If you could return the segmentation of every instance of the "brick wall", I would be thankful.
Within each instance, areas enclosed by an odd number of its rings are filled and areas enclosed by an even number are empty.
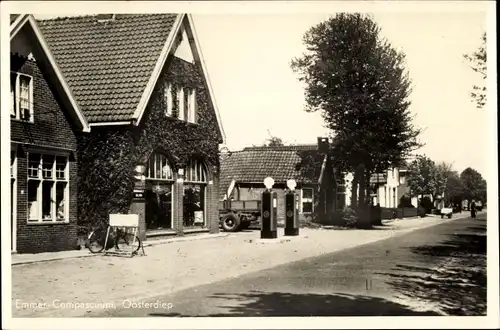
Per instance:
[[[17,56],[11,55],[11,71],[24,73],[33,77],[34,123],[27,123],[11,119],[11,140],[18,142],[41,146],[76,150],[76,135],[65,112],[61,107],[55,92],[35,61]],[[69,223],[45,224],[27,224],[27,155],[25,147],[18,147],[17,152],[17,200],[16,207],[17,253],[32,253],[67,250],[75,248],[77,239],[77,167],[77,154],[73,153],[69,163]]]

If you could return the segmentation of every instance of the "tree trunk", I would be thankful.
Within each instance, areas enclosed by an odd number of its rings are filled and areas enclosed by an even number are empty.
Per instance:
[[[358,220],[360,228],[370,228],[371,226],[370,211],[366,203],[366,180],[365,165],[360,163],[356,170],[356,176],[359,181],[359,187],[358,210]]]
[[[352,181],[351,190],[351,208],[356,209],[358,204],[357,202],[358,200],[358,178],[356,175],[356,170]]]

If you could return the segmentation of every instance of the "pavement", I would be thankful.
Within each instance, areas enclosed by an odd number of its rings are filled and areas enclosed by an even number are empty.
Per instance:
[[[484,215],[476,219],[466,218],[426,228],[406,234],[343,251],[318,256],[207,285],[197,287],[170,294],[164,294],[135,304],[130,302],[116,309],[103,310],[89,316],[112,317],[140,317],[163,316],[192,317],[243,316],[247,317],[264,316],[437,316],[441,315],[474,316],[486,315],[486,220]]]
[[[404,235],[413,231],[457,220],[461,216],[457,213],[457,217],[446,219],[431,217],[389,221],[383,226],[368,230],[344,230],[310,229],[302,228],[298,238],[286,240],[281,244],[259,244],[260,231],[249,231],[227,234],[216,239],[179,240],[172,244],[156,244],[145,248],[146,256],[127,258],[99,255],[92,258],[69,258],[12,265],[12,305],[14,317],[57,317],[90,316],[100,313],[105,309],[116,309],[126,301],[135,303],[163,294],[171,294],[187,289],[239,277],[245,274],[256,272],[293,262]],[[279,237],[283,237],[283,229],[279,228]]]

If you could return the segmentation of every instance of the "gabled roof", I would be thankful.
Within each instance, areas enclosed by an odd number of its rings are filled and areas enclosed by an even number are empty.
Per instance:
[[[73,92],[89,122],[130,121],[139,103],[168,37],[180,15],[176,14],[164,14],[152,15],[146,14],[134,15],[124,14],[115,16],[113,21],[99,23],[97,15],[60,18],[38,21],[45,38],[65,75]]]
[[[90,127],[83,113],[80,109],[78,104],[74,97],[70,88],[48,45],[35,19],[32,15],[25,14],[23,15],[11,15],[10,36],[11,42],[26,25],[30,27],[38,43],[44,58],[38,60],[43,60],[48,63],[49,67],[54,75],[55,75],[64,95],[63,96],[69,105],[68,109],[73,118],[77,119],[82,131],[86,132],[90,131]]]
[[[317,184],[321,173],[324,155],[318,152],[316,145],[299,145],[297,146],[257,147],[249,147],[239,151],[233,152],[228,156],[221,160],[220,175],[220,198],[224,195],[232,180],[234,180],[238,183],[262,183],[267,176],[271,176],[274,180],[276,184],[282,184],[291,179],[296,180],[298,184]]]
[[[174,13],[168,14],[116,14],[111,20],[103,21],[96,15],[60,18],[39,21],[40,27],[88,120],[93,124],[127,124],[131,122],[138,125],[167,58],[175,44],[175,39],[183,23],[187,25],[187,31],[195,45],[194,57],[200,62],[218,121],[223,140],[224,134],[215,101],[190,15]]]

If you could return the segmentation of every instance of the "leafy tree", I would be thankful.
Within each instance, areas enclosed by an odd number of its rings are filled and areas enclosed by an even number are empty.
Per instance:
[[[265,145],[270,147],[279,146],[284,146],[284,144],[281,138],[277,137],[271,137],[267,139]]]
[[[395,50],[388,42],[380,36],[380,29],[370,16],[359,14],[341,13],[309,29],[302,38],[308,51],[291,61],[291,67],[299,76],[299,81],[305,82],[306,111],[311,112],[319,111],[333,134],[331,153],[334,159],[339,162],[335,166],[344,171],[354,172],[353,190],[353,206],[365,203],[368,192],[370,173],[382,171],[391,166],[396,166],[415,149],[422,145],[416,141],[420,131],[412,125],[412,118],[409,108],[410,80],[405,69],[405,55]],[[359,189],[359,197],[354,193]]]
[[[482,108],[486,105],[487,97],[486,79],[487,77],[487,68],[486,33],[483,33],[482,38],[482,42],[478,50],[471,54],[465,54],[464,57],[469,63],[472,69],[477,73],[479,73],[482,79],[481,84],[473,86],[473,92],[471,92],[471,97],[476,103],[478,108]]]
[[[452,171],[452,165],[445,162],[441,162],[435,165],[434,177],[434,184],[432,196],[434,201],[440,196],[444,194],[446,189],[447,181]]]
[[[417,155],[415,159],[410,163],[409,168],[407,179],[408,184],[412,195],[416,195],[422,197],[422,195],[434,195],[437,190],[436,175],[437,170],[435,162],[426,156],[422,155]]]
[[[463,197],[464,193],[464,189],[459,173],[455,171],[451,171],[448,176],[445,189],[445,198],[447,202],[460,203]]]
[[[477,200],[481,200],[482,202],[486,202],[486,182],[483,178],[479,172],[469,167],[460,174],[460,178],[464,189],[464,195],[463,193],[464,198],[468,200],[470,204],[473,199]]]

